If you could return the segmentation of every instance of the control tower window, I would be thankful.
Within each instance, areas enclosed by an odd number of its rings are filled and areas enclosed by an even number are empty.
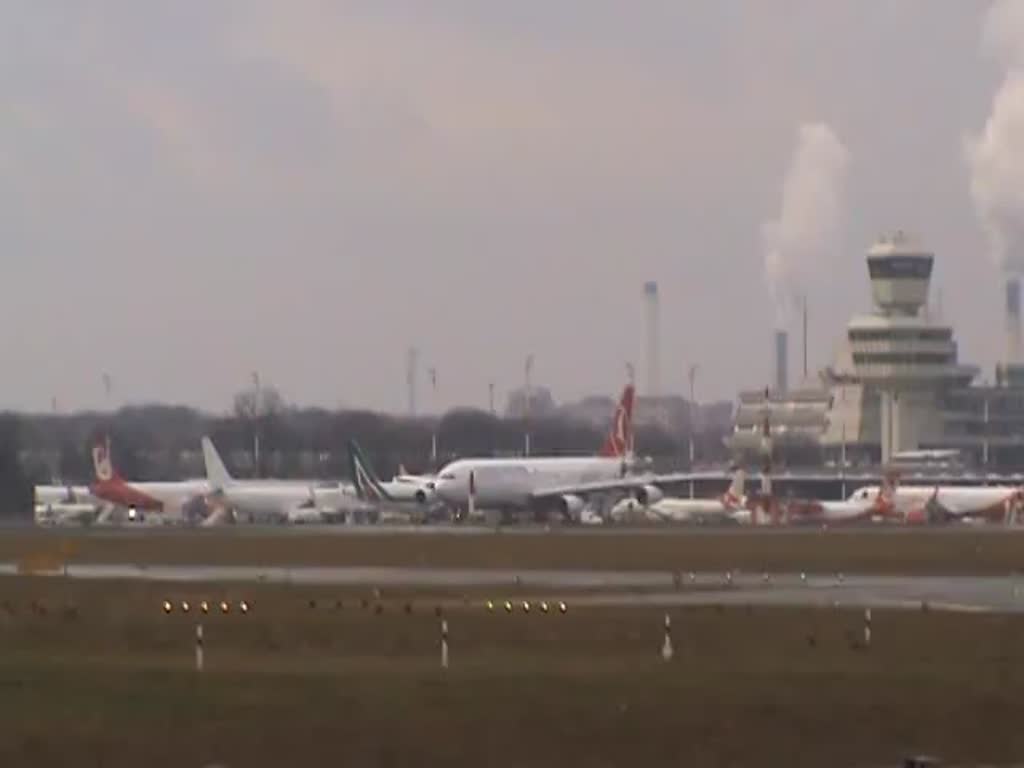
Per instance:
[[[932,269],[932,258],[920,256],[889,256],[878,258],[868,257],[869,274],[871,279],[929,279]]]
[[[855,353],[853,357],[854,363],[860,365],[885,364],[891,365],[942,364],[949,362],[949,355],[942,353],[919,352],[915,353]]]
[[[888,328],[886,329],[851,329],[848,334],[849,339],[854,342],[863,341],[950,341],[952,337],[952,330],[947,328],[928,329]]]

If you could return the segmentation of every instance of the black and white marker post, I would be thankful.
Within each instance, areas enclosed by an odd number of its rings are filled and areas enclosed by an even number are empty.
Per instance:
[[[203,626],[201,623],[196,625],[195,636],[195,662],[197,672],[202,672],[204,667],[204,639]]]
[[[441,637],[440,641],[441,651],[441,665],[442,669],[448,669],[449,663],[448,630],[448,625],[446,619],[442,619],[440,629]]]
[[[664,661],[668,662],[673,658],[674,652],[671,637],[671,620],[670,616],[667,612],[664,617],[664,639],[661,651],[661,654]]]

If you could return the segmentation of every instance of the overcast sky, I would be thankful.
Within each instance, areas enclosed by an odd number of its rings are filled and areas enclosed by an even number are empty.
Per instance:
[[[811,366],[828,362],[850,314],[870,308],[863,252],[881,232],[906,227],[935,250],[944,314],[956,327],[962,357],[989,369],[1003,350],[1000,277],[972,204],[965,144],[985,123],[1004,72],[980,45],[986,5],[958,0],[619,1],[592,0],[289,2],[278,0],[8,0],[0,5],[0,353],[4,362],[0,407],[48,409],[54,395],[62,409],[103,405],[102,372],[111,373],[115,402],[174,401],[222,411],[255,369],[294,403],[404,409],[406,348],[419,346],[422,363],[420,402],[432,406],[426,367],[438,369],[437,409],[456,403],[485,406],[492,378],[500,399],[521,380],[525,355],[535,353],[534,377],[562,400],[619,389],[628,359],[643,373],[642,282],[657,279],[662,295],[663,389],[682,391],[690,362],[699,362],[698,397],[727,398],[770,379],[773,302],[765,276],[765,222],[777,218],[802,123],[826,124],[845,149],[845,178],[835,242],[808,271]]]

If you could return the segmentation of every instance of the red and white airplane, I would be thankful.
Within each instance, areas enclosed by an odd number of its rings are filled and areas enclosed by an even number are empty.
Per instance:
[[[822,523],[835,524],[884,521],[898,521],[894,499],[897,488],[893,480],[887,480],[880,486],[863,487],[855,491],[845,500],[833,501],[816,500],[783,502],[784,509],[783,516],[787,522],[796,524],[809,523]]]
[[[455,508],[471,508],[475,506],[511,511],[534,510],[557,511],[567,518],[576,519],[582,513],[588,495],[632,488],[648,503],[662,497],[661,491],[642,480],[631,479],[625,475],[633,461],[633,441],[632,418],[635,390],[630,384],[623,391],[613,415],[609,432],[597,456],[569,457],[466,458],[449,463],[439,471],[434,488],[439,498]]]
[[[981,522],[1014,524],[1024,501],[1024,488],[1011,486],[902,486],[897,490],[894,501],[896,510],[906,522],[914,524],[958,522]]]
[[[609,517],[615,521],[643,520],[665,522],[700,522],[704,523],[725,522],[750,523],[752,519],[745,492],[745,471],[740,467],[734,472],[729,488],[719,496],[693,499],[667,496],[646,504],[634,496],[622,499],[613,506]]]
[[[95,476],[89,492],[95,497],[110,504],[128,509],[129,521],[140,521],[149,518],[162,522],[186,523],[186,506],[209,493],[209,484],[204,480],[157,482],[132,482],[124,480],[113,465],[109,437],[94,445],[92,452]]]

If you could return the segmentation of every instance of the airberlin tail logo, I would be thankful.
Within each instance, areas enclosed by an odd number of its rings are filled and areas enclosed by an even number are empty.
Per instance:
[[[114,475],[110,454],[109,439],[103,442],[98,442],[93,448],[93,455],[94,467],[96,478],[100,481],[109,481],[113,479]]]

